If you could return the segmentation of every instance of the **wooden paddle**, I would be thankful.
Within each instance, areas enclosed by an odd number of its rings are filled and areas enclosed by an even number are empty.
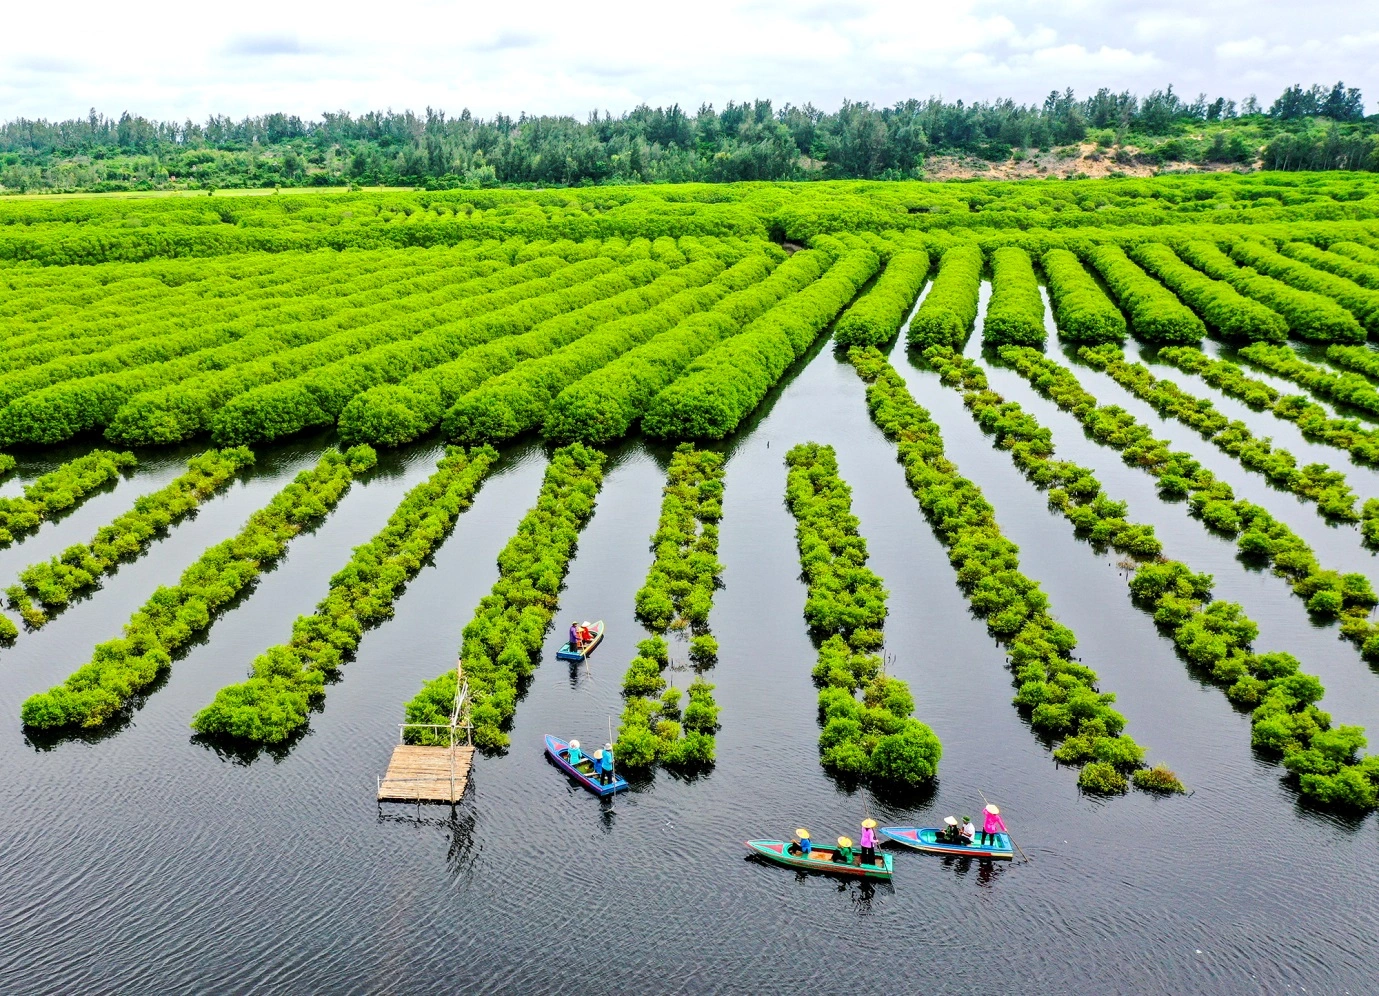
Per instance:
[[[1012,843],[1020,853],[1023,860],[1027,862],[1030,860],[1008,829],[1006,832]],[[981,795],[985,804],[990,805],[989,800],[979,788],[979,795]]]

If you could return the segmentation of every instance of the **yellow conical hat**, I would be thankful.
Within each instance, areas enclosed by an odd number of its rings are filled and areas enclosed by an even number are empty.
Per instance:
[[[803,838],[809,838],[811,835],[807,829],[803,828],[797,828],[795,832],[798,837]]]
[[[853,842],[850,838],[844,836],[838,838],[838,846],[844,848],[851,847]]]

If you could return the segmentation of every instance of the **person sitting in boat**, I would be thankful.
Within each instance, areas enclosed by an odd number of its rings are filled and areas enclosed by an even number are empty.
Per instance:
[[[572,621],[570,625],[568,636],[568,641],[570,649],[574,651],[582,650],[580,626],[577,622]]]
[[[789,846],[789,853],[809,857],[812,849],[812,843],[810,837],[810,832],[805,828],[796,828],[796,837]]]
[[[878,865],[875,852],[877,840],[875,829],[877,825],[875,819],[867,818],[862,821],[862,831],[859,841],[861,853],[861,864],[866,865]]]
[[[944,818],[944,826],[939,832],[938,837],[939,843],[956,844],[960,842],[960,836],[958,820],[954,816],[950,816]]]
[[[602,784],[606,784],[603,777],[604,763],[604,752],[600,749],[596,749],[592,756],[592,759],[595,778]]]
[[[593,643],[594,635],[586,622],[579,625],[580,649]]]
[[[849,838],[845,836],[837,838],[837,847],[834,851],[832,862],[839,863],[852,864],[853,856],[852,849],[853,841]]]
[[[960,833],[961,843],[965,845],[969,845],[973,843],[976,833],[975,825],[973,824],[970,816],[963,816],[963,825]]]
[[[578,766],[583,758],[579,741],[577,740],[570,740],[568,748],[568,761],[571,766]]]
[[[1007,829],[1000,815],[999,809],[993,804],[988,804],[985,808],[984,826],[982,836],[983,845],[996,843],[998,833],[1008,833]]]
[[[614,765],[614,755],[611,743],[606,743],[602,751],[603,757],[603,766],[600,773],[600,778],[601,784],[607,785],[612,783],[614,776],[613,763]]]

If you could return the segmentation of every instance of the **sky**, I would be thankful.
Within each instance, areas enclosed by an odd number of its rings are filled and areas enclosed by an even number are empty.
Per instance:
[[[834,110],[844,98],[887,105],[911,97],[1040,101],[1050,90],[1071,87],[1082,97],[1102,86],[1141,93],[1171,84],[1190,100],[1199,92],[1240,100],[1254,92],[1266,107],[1287,85],[1337,82],[1362,88],[1370,113],[1379,108],[1379,1],[1362,0],[799,0],[662,5],[616,1],[582,5],[535,0],[518,3],[462,3],[445,0],[363,4],[348,0],[240,0],[229,6],[148,0],[135,5],[69,0],[61,11],[31,2],[6,11],[0,37],[0,119],[84,117],[90,107],[115,117],[125,110],[152,118],[202,121],[213,112],[239,118],[276,111],[317,118],[326,110],[401,109],[575,115],[678,103],[688,110],[758,97]]]

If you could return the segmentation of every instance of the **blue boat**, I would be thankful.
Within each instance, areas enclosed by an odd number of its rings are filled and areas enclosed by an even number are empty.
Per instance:
[[[593,633],[593,638],[589,644],[581,650],[573,648],[569,641],[562,645],[556,654],[557,659],[568,661],[581,662],[600,644],[603,638],[605,625],[603,620],[591,624],[587,623],[583,624]]]
[[[982,845],[980,832],[971,844],[950,844],[939,839],[940,828],[892,827],[879,827],[878,832],[891,840],[925,852],[955,856],[1000,860],[1010,860],[1013,856],[1013,848],[1009,836],[1004,833],[993,834],[994,841]]]
[[[626,791],[629,786],[625,779],[615,773],[609,784],[602,784],[594,772],[592,759],[585,754],[576,766],[569,763],[569,743],[552,735],[548,734],[545,737],[545,751],[555,764],[570,777],[576,780],[587,790],[600,797],[608,797],[619,791]]]

